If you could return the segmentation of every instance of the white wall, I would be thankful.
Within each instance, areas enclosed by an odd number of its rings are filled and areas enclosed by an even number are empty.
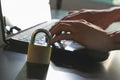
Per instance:
[[[9,26],[17,26],[24,29],[28,27],[31,27],[42,22],[51,20],[51,15],[49,3],[49,0],[42,0],[44,1],[38,0],[1,0],[2,2],[2,7],[3,15],[5,16],[6,20],[6,24]]]

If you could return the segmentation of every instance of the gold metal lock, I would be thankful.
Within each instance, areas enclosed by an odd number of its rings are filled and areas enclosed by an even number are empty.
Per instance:
[[[38,29],[32,33],[31,40],[28,47],[28,51],[27,62],[31,63],[44,64],[49,64],[50,62],[51,52],[52,48],[51,43],[51,36],[50,32],[46,31],[48,30],[42,29]],[[36,45],[34,44],[36,35],[41,32],[46,34],[47,42],[47,46]]]

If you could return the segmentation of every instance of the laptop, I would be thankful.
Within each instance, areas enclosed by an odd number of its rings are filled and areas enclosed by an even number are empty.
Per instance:
[[[58,20],[51,20],[51,12],[50,7],[49,0],[39,1],[41,0],[1,0],[0,5],[0,14],[1,28],[2,32],[3,40],[6,45],[5,49],[16,50],[23,51],[23,52],[25,51],[26,53],[28,44],[30,41],[32,32],[36,30],[36,29],[40,29],[40,28],[48,30],[52,27],[51,26],[55,24]],[[39,37],[38,39],[40,39]]]
[[[40,0],[1,0],[0,8],[0,12],[1,24],[2,22],[1,27],[3,36],[3,40],[5,44],[6,44],[5,49],[10,50],[21,52],[23,52],[27,53],[28,45],[31,39],[31,36],[34,31],[41,28],[44,29],[49,30],[55,23],[59,21],[60,20],[51,19],[51,11],[50,7],[49,0],[45,0],[41,2]],[[65,50],[69,50],[73,51],[73,50],[78,48],[82,46],[72,41],[68,40],[63,40],[61,41],[62,45],[55,43],[56,47],[61,47],[67,49]],[[38,38],[35,39],[35,42],[39,44],[44,44],[43,40],[41,39],[45,39],[43,34],[42,36],[37,34]],[[72,44],[72,48],[71,46]],[[73,45],[74,44],[76,45]]]
[[[41,28],[44,29],[48,30],[59,20],[51,20],[51,12],[49,2],[49,0],[43,0],[42,2],[39,0],[1,0],[0,5],[0,20],[1,24],[0,25],[0,29],[2,33],[2,37],[5,44],[6,44],[4,48],[4,49],[23,53],[27,53],[28,45],[31,39],[31,34],[36,30]],[[53,62],[58,64],[59,63],[65,64],[65,65],[70,63],[70,65],[76,64],[79,64],[81,60],[83,63],[88,62],[99,62],[107,59],[109,55],[103,52],[94,50],[88,49],[81,45],[71,40],[61,40],[60,42],[52,44],[53,45],[51,59]],[[42,41],[45,41],[43,37],[45,35],[37,35],[38,37],[38,41],[36,37],[35,42],[41,43],[42,42],[44,44]],[[1,34],[0,36],[1,38]],[[64,63],[63,61],[64,59]]]

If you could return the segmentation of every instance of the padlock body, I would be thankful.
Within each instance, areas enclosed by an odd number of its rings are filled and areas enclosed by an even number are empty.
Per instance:
[[[46,80],[46,76],[48,71],[49,64],[38,64],[27,62],[27,77],[31,79],[37,79],[42,80]]]
[[[52,46],[48,47],[50,46],[43,46],[31,44],[29,44],[28,49],[27,62],[31,63],[44,64],[49,64],[50,63],[50,59],[51,55]]]

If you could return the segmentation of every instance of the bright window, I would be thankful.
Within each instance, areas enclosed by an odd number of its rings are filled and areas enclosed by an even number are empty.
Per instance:
[[[90,0],[92,1],[105,3],[115,5],[120,5],[120,0]]]
[[[118,5],[120,5],[120,0],[113,0],[113,4]]]

